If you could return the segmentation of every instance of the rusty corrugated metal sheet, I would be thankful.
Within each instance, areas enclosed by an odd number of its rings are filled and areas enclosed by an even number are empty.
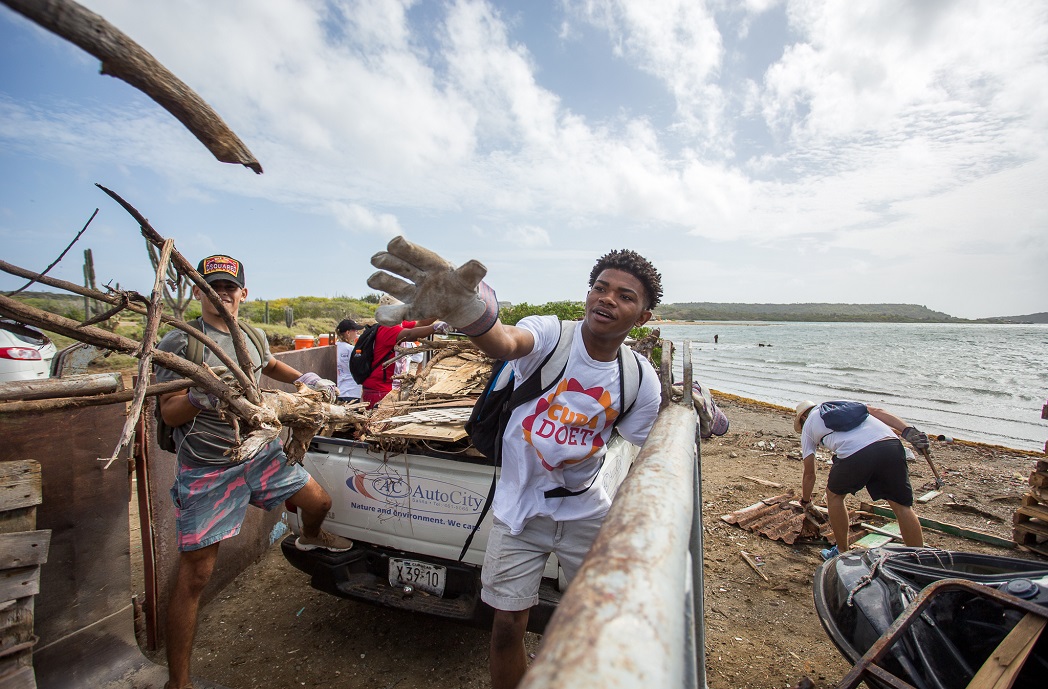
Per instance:
[[[799,538],[816,538],[832,535],[828,522],[818,526],[810,519],[806,519],[804,511],[789,502],[796,498],[792,492],[762,500],[745,508],[722,516],[721,520],[774,540],[779,540],[791,545]]]

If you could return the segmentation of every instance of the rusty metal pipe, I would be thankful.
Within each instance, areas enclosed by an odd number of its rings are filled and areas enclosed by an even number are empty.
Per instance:
[[[694,686],[694,676],[688,678],[688,666],[694,667],[695,659],[686,660],[686,616],[682,612],[692,575],[688,570],[688,551],[693,522],[696,414],[690,397],[685,397],[684,404],[670,403],[661,412],[629,476],[624,481],[591,550],[547,628],[540,653],[520,685],[522,689],[592,686],[608,687],[671,687]]]

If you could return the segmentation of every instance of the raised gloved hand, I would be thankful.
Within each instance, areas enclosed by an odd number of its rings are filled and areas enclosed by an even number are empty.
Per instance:
[[[337,385],[332,381],[321,377],[317,374],[313,372],[306,372],[294,381],[297,383],[301,383],[314,390],[324,393],[328,397],[327,402],[332,403],[337,399],[339,392]]]
[[[190,387],[187,393],[188,399],[191,404],[198,409],[203,410],[213,411],[219,408],[221,401],[219,397],[198,386]],[[239,390],[239,385],[234,375],[225,366],[211,367],[210,371],[227,385]]]
[[[399,324],[402,320],[423,320],[438,317],[468,336],[475,337],[483,334],[492,328],[498,317],[498,305],[495,293],[482,279],[486,274],[486,267],[474,259],[457,268],[435,253],[398,236],[390,241],[386,251],[375,254],[371,260],[372,265],[384,272],[373,273],[366,282],[370,287],[384,291],[401,300],[403,304],[391,306],[380,306],[374,315],[378,322],[387,325]],[[399,275],[402,279],[388,273]]]
[[[438,320],[431,325],[435,334],[447,335],[452,329],[450,325],[446,322]]]
[[[908,426],[902,431],[902,438],[908,442],[918,451],[925,454],[930,448],[930,442],[928,436],[914,427]]]

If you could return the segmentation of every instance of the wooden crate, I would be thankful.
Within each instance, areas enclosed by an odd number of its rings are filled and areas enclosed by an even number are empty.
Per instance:
[[[36,683],[32,663],[32,650],[37,640],[34,634],[34,598],[39,593],[40,567],[46,561],[50,542],[50,530],[36,530],[36,505],[40,504],[42,497],[41,471],[39,463],[33,460],[0,462],[0,686],[16,689],[35,689]]]

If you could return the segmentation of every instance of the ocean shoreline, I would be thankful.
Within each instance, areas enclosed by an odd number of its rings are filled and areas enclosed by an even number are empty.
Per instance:
[[[716,397],[715,401],[726,400],[753,407],[758,407],[771,411],[784,413],[792,417],[795,411],[794,409],[786,406],[729,393],[710,388],[710,392]],[[995,444],[969,440],[954,437],[950,442],[954,444],[992,451],[1005,452],[1026,456],[1042,458],[1048,456],[1042,451],[1011,447]],[[729,416],[729,424],[731,420]]]

